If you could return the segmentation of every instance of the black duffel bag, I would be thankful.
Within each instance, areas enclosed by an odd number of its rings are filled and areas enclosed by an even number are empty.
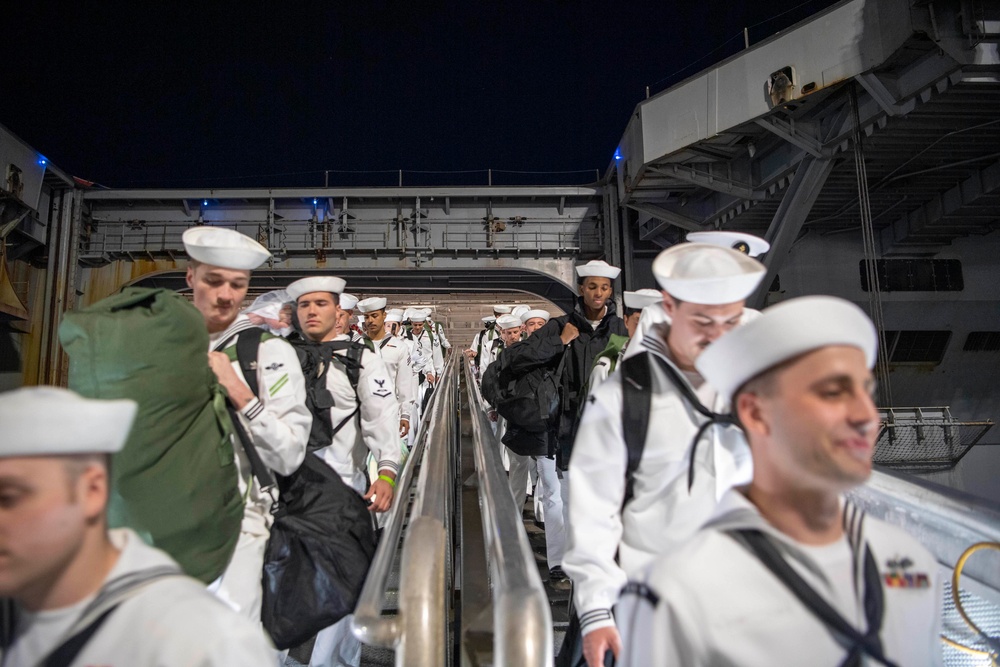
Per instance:
[[[297,646],[349,614],[353,613],[376,549],[376,540],[372,517],[360,495],[346,484],[329,466],[313,454],[307,454],[301,467],[289,477],[276,476],[281,499],[265,554],[263,574],[262,624],[279,650]]]

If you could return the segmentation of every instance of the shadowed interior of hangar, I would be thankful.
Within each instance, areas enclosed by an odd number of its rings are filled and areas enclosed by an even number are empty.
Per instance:
[[[389,298],[389,307],[431,306],[456,345],[467,345],[473,336],[482,326],[481,317],[491,314],[493,303],[522,304],[548,309],[554,317],[572,309],[577,295],[569,286],[547,274],[521,269],[439,270],[423,268],[419,270],[258,270],[253,272],[247,301],[265,292],[283,288],[297,279],[313,275],[334,274],[347,280],[347,291],[359,297],[382,296]],[[184,271],[171,270],[148,274],[132,282],[130,286],[166,288],[188,293]]]

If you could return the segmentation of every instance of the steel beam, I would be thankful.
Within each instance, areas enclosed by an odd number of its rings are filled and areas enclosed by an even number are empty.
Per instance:
[[[819,139],[814,136],[800,132],[793,121],[785,121],[773,115],[753,120],[755,124],[805,151],[816,158],[822,158],[830,151],[823,146]]]
[[[702,221],[679,214],[658,204],[639,202],[628,202],[626,206],[641,213],[647,214],[661,222],[650,228],[640,230],[640,239],[647,240],[655,236],[668,226],[673,225],[689,231],[701,231],[706,228]]]
[[[889,253],[894,247],[907,245],[913,237],[918,236],[936,223],[957,212],[963,207],[973,204],[981,197],[1000,190],[1000,162],[995,162],[989,166],[973,174],[965,180],[944,192],[935,194],[932,199],[913,211],[905,214],[880,231],[883,252]]]
[[[105,200],[161,200],[174,201],[181,199],[245,200],[334,198],[389,199],[393,198],[440,197],[466,198],[483,197],[574,197],[595,198],[603,192],[601,187],[520,186],[516,187],[453,187],[370,187],[348,188],[266,188],[244,189],[118,189],[85,191],[84,198],[92,201]]]
[[[771,246],[764,261],[767,271],[755,294],[747,300],[747,306],[758,309],[764,306],[767,294],[770,286],[790,251],[792,246],[833,168],[833,160],[805,157],[799,167],[769,226],[766,237]]]
[[[650,171],[674,179],[724,194],[738,197],[743,199],[764,200],[767,195],[766,191],[754,189],[750,184],[741,182],[697,169],[693,166],[675,164],[646,167]]]

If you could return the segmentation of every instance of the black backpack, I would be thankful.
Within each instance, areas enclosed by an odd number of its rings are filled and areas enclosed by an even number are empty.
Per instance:
[[[562,357],[559,365],[554,371],[547,368],[536,368],[515,378],[507,371],[501,354],[499,360],[488,367],[483,378],[483,395],[509,424],[527,433],[544,434],[556,427],[560,413],[560,379],[566,356]],[[518,451],[516,444],[506,443],[516,453],[522,455],[543,455],[548,452],[528,451]],[[494,394],[494,401],[487,397],[487,393]]]

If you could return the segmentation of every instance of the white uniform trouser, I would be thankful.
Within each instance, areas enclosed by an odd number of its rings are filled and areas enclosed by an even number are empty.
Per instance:
[[[222,576],[207,588],[213,593],[243,616],[258,624],[261,622],[262,593],[262,575],[265,552],[269,534],[265,532],[249,532],[241,530],[234,553]]]
[[[535,495],[540,500],[545,519],[545,530],[547,563],[550,569],[561,565],[565,550],[566,536],[564,517],[564,499],[562,490],[563,486],[557,472],[555,459],[537,456],[535,463],[539,477]]]
[[[528,484],[529,468],[533,466],[533,459],[529,456],[522,456],[515,453],[507,447],[503,446],[506,451],[510,463],[508,480],[514,502],[520,516],[527,496]]]
[[[317,634],[316,639],[308,667],[359,667],[362,647],[360,641],[356,639],[350,629],[350,625],[353,615],[348,615],[333,625],[322,630]]]

